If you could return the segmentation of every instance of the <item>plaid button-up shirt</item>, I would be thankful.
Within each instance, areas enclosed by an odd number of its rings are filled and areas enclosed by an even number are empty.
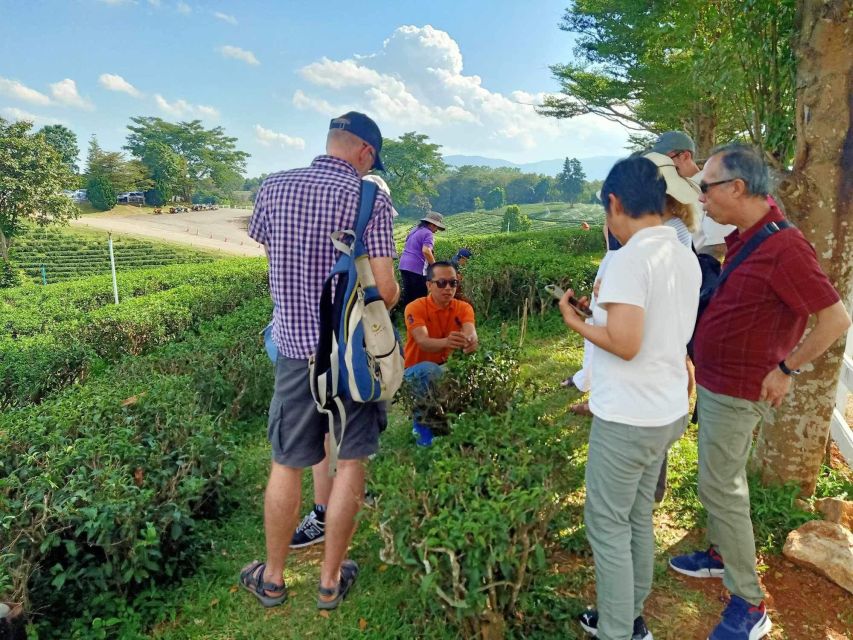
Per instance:
[[[338,230],[353,229],[358,213],[361,181],[354,167],[341,159],[326,155],[315,158],[309,167],[286,171],[269,176],[260,187],[248,228],[249,236],[265,245],[268,251],[271,296],[275,304],[273,323],[273,338],[282,354],[289,358],[307,359],[314,354],[319,337],[319,302],[324,282],[339,255],[330,239],[330,234]],[[364,241],[369,257],[396,257],[393,238],[392,205],[389,197],[380,190],[377,195],[372,216],[364,234]]]

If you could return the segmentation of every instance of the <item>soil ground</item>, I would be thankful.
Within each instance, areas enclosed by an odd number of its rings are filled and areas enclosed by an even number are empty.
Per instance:
[[[264,248],[249,237],[245,229],[252,210],[242,209],[221,208],[215,211],[203,211],[174,214],[165,213],[156,215],[149,209],[138,209],[134,207],[118,207],[110,212],[85,215],[75,220],[70,224],[118,233],[158,239],[208,250],[217,250],[230,254],[248,256],[264,256]]]

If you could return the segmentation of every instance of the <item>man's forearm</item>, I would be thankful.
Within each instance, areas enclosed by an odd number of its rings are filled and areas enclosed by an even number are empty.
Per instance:
[[[798,369],[811,362],[824,353],[850,326],[850,318],[841,300],[833,305],[817,313],[817,322],[800,346],[793,351],[785,360],[786,366],[792,369]]]
[[[448,345],[446,339],[442,338],[436,338],[424,337],[426,338],[416,339],[416,342],[421,350],[431,353],[435,353],[440,352],[446,349]]]

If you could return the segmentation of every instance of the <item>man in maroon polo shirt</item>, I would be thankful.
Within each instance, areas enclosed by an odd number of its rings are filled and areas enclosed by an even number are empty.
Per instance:
[[[746,470],[754,429],[762,421],[772,420],[771,407],[779,407],[800,368],[818,357],[850,327],[850,319],[836,291],[820,268],[814,250],[797,228],[790,227],[770,235],[734,270],[716,292],[696,327],[695,354],[699,427],[699,496],[708,513],[709,550],[671,558],[670,567],[692,577],[721,578],[733,597],[709,640],[757,640],[769,632],[771,625],[763,604],[764,594],[758,581]],[[769,176],[765,163],[752,148],[742,145],[729,145],[714,151],[705,165],[700,199],[708,215],[718,223],[737,226],[726,238],[728,265],[746,243],[769,223],[785,220],[783,215],[768,197]],[[798,345],[811,315],[817,321],[808,336]]]

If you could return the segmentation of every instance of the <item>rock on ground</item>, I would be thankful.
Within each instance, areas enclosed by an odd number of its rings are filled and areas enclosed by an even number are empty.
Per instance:
[[[783,554],[793,562],[810,569],[828,578],[851,593],[853,593],[853,533],[838,523],[816,520],[807,523],[789,534],[783,549]]]
[[[815,508],[822,513],[825,520],[839,524],[847,528],[848,530],[853,531],[853,502],[836,498],[826,498],[815,501]]]

